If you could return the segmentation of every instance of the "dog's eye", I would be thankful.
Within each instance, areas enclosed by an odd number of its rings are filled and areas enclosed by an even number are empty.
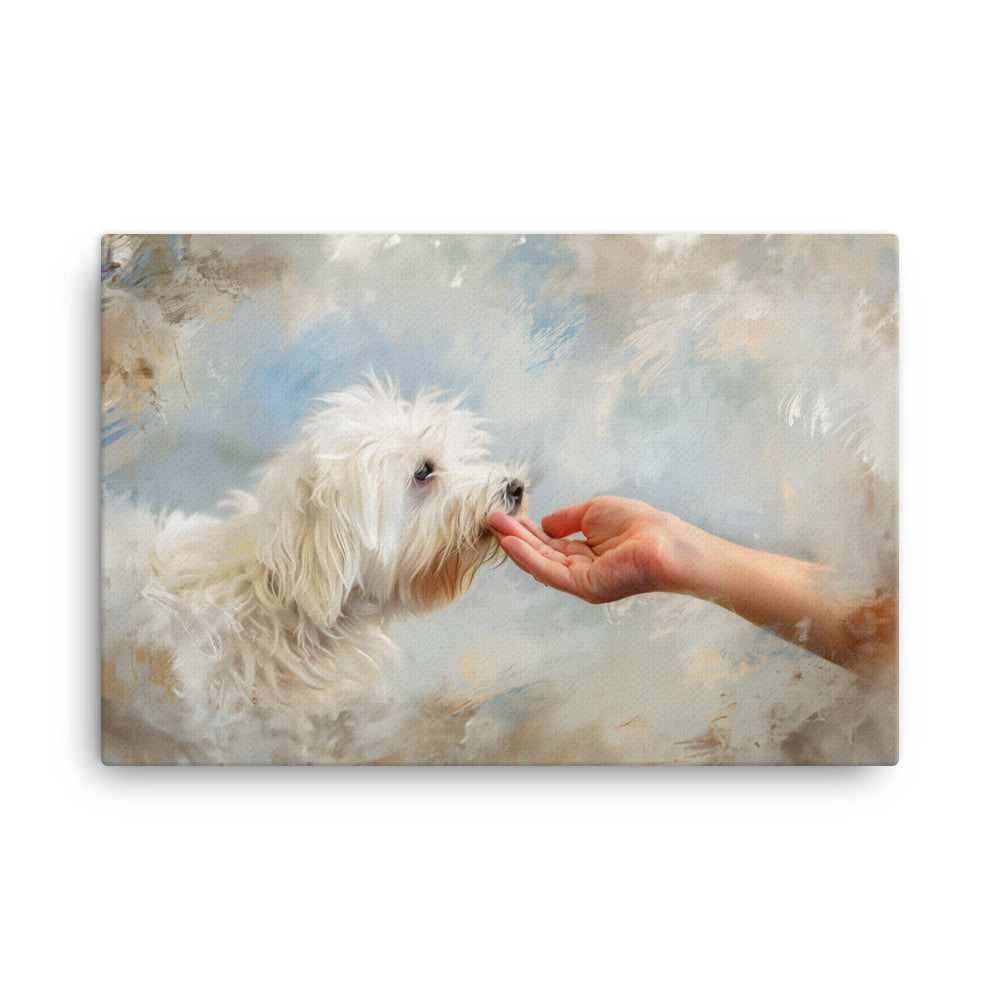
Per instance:
[[[414,473],[414,479],[418,482],[424,482],[432,476],[434,470],[431,464],[425,461],[420,468]]]

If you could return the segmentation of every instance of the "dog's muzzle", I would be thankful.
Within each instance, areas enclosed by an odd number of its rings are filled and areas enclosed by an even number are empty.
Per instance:
[[[517,512],[521,507],[524,495],[524,486],[523,482],[517,479],[513,479],[505,484],[501,499],[508,513],[512,514]]]

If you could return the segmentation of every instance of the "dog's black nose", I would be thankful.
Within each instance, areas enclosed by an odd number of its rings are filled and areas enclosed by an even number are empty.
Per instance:
[[[512,505],[515,509],[519,507],[522,501],[524,492],[524,484],[519,480],[515,479],[510,481],[505,485],[504,492],[504,500]]]

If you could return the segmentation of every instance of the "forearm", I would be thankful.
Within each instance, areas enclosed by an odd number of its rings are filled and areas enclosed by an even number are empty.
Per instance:
[[[745,619],[848,669],[863,673],[894,655],[896,602],[880,594],[870,601],[849,598],[837,591],[831,573],[823,567],[787,557],[746,548],[694,529],[687,537],[688,583],[682,591],[727,608]]]

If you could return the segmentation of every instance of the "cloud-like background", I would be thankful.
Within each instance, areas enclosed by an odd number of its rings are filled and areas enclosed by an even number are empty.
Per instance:
[[[602,492],[636,497],[739,543],[829,564],[847,589],[860,593],[897,589],[897,255],[895,238],[874,236],[377,236],[108,237],[102,255],[105,486],[157,512],[213,512],[232,489],[253,489],[256,468],[294,437],[312,399],[347,385],[369,370],[394,376],[408,395],[429,386],[464,395],[467,405],[489,421],[495,458],[521,460],[529,471],[533,517]],[[599,609],[541,587],[508,563],[479,573],[468,594],[443,611],[392,629],[403,655],[386,669],[390,701],[337,721],[336,734],[289,735],[279,723],[256,724],[247,739],[257,759],[346,759],[467,762],[703,763],[887,762],[895,759],[895,691],[863,686],[853,675],[711,605],[683,597],[642,596]]]

